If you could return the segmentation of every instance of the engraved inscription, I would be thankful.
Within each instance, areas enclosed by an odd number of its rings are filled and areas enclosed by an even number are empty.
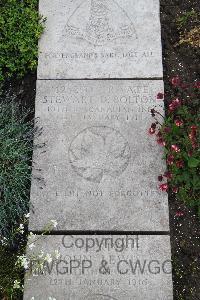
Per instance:
[[[45,34],[41,38],[39,43],[40,51],[38,67],[38,79],[104,79],[112,78],[116,79],[131,78],[163,78],[162,54],[160,30],[159,9],[159,0],[141,0],[137,1],[131,0],[58,0],[54,1],[44,0],[40,4],[40,13],[47,18]]]
[[[72,142],[69,149],[69,159],[72,166],[75,172],[85,179],[92,182],[100,182],[105,175],[113,177],[117,177],[127,168],[130,158],[130,148],[128,143],[120,133],[114,129],[104,126],[96,126],[94,127],[87,128],[78,134]]]
[[[116,1],[112,0],[86,0],[78,6],[69,18],[65,30],[65,34],[73,37],[82,39],[96,46],[102,46],[111,41],[118,39],[124,39],[137,38],[135,29],[133,23],[130,19],[127,13]]]

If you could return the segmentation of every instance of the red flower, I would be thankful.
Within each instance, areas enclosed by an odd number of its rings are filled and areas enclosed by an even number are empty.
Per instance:
[[[168,179],[172,179],[172,177],[173,177],[171,172],[168,171],[164,173],[164,177],[166,177]]]
[[[175,108],[172,102],[170,105],[169,103],[169,111],[174,111]]]
[[[194,84],[195,89],[196,88],[200,88],[200,81],[196,82]]]
[[[180,153],[180,148],[176,145],[172,145],[171,148],[172,150],[178,153],[179,151]]]
[[[172,190],[174,193],[178,193],[178,188],[177,187],[173,187]]]
[[[180,217],[184,215],[184,213],[180,211],[177,211],[175,215],[176,217]]]
[[[176,166],[179,168],[183,168],[184,166],[184,161],[182,160],[180,160],[176,162]]]
[[[198,147],[198,146],[196,142],[193,142],[192,145],[193,149],[199,148]]]
[[[189,140],[190,138],[191,142],[195,142],[196,140],[196,132],[192,131],[189,135]]]
[[[168,185],[166,182],[165,184],[161,184],[159,187],[160,190],[163,191],[167,191],[168,189]]]
[[[173,112],[171,111],[173,111],[181,105],[181,100],[178,98],[174,99],[169,105],[169,111]]]
[[[191,128],[191,132],[189,134],[189,138],[191,141],[193,149],[196,149],[198,147],[196,139],[197,131],[198,127],[194,125],[189,128]]]
[[[180,127],[181,126],[183,125],[183,121],[178,119],[176,119],[175,122],[176,126]]]
[[[172,165],[174,162],[174,156],[170,154],[171,155],[168,155],[167,159],[167,163],[168,165]]]
[[[186,89],[190,87],[190,85],[185,83],[181,83],[181,85],[180,85],[182,89]]]
[[[157,138],[157,143],[162,146],[165,146],[166,144],[164,140],[162,139],[164,138],[159,138],[158,140]]]
[[[192,131],[195,131],[199,128],[195,125],[193,125],[190,127]]]
[[[166,127],[163,129],[165,133],[170,133],[171,132],[171,128],[170,127]]]
[[[148,129],[150,130],[148,131],[150,135],[151,133],[151,135],[155,134],[155,129],[153,129],[152,127]]]
[[[161,131],[157,131],[159,132],[155,135],[160,138],[162,137],[162,135]]]
[[[162,100],[164,98],[164,94],[162,93],[158,93],[157,95],[157,99],[160,100]]]
[[[179,86],[180,86],[181,82],[181,80],[179,76],[178,75],[174,77],[171,79],[171,81],[172,85],[176,87]]]
[[[188,153],[188,155],[190,158],[193,154],[193,151],[191,149]]]
[[[174,105],[176,105],[180,106],[181,104],[181,100],[179,98],[175,98],[177,99],[173,100]]]

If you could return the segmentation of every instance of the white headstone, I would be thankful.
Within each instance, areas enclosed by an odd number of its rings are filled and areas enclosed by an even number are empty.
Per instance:
[[[33,257],[33,253],[40,254],[41,249],[44,253],[44,258],[47,253],[55,258],[55,249],[61,254],[60,258],[44,264],[45,268],[36,270],[38,264],[33,260],[31,265],[32,272],[27,272],[25,283],[25,287],[24,300],[30,300],[33,296],[35,300],[46,300],[50,299],[63,300],[165,300],[173,300],[172,289],[171,264],[170,241],[169,237],[165,236],[127,236],[123,235],[89,236],[82,235],[80,236],[52,236],[40,237],[36,244],[34,251],[29,251],[30,257]]]
[[[161,38],[159,11],[159,0],[82,0],[67,1],[65,0],[40,0],[40,13],[47,18],[46,23],[46,28],[39,44],[40,48],[38,75],[38,79],[58,79],[81,78],[149,78],[162,77],[162,61]]]
[[[159,173],[165,170],[165,165],[162,160],[162,147],[155,144],[154,138],[148,135],[148,130],[152,122],[150,111],[154,106],[163,114],[163,101],[156,99],[157,93],[163,91],[163,81],[143,81],[121,80],[101,81],[97,80],[65,81],[58,81],[38,81],[37,88],[36,111],[37,126],[42,127],[42,134],[34,140],[36,144],[46,144],[42,147],[35,147],[34,154],[33,175],[31,197],[34,213],[31,214],[30,223],[30,230],[42,230],[50,219],[56,219],[59,223],[58,230],[101,230],[142,231],[168,231],[168,203],[167,194],[159,191],[157,178]]]

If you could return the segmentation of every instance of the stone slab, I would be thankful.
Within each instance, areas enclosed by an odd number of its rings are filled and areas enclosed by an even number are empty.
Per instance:
[[[45,31],[40,41],[39,46],[40,50],[38,72],[38,79],[43,79],[114,78],[154,78],[163,76],[162,61],[160,20],[160,13],[159,0],[75,0],[71,1],[61,0],[40,0],[40,13],[47,18]]]
[[[168,199],[167,194],[159,191],[157,176],[166,169],[162,158],[162,147],[156,144],[154,138],[148,135],[148,129],[153,121],[149,110],[155,106],[163,114],[163,101],[156,100],[157,93],[163,91],[163,81],[106,80],[56,81],[49,81],[37,81],[36,116],[37,126],[42,129],[42,134],[36,135],[35,142],[31,201],[33,208],[30,219],[30,230],[41,230],[52,219],[56,219],[59,223],[57,230],[63,231],[70,230],[110,230],[143,231],[168,231]]]
[[[52,236],[40,237],[34,250],[35,259],[42,249],[44,256],[48,253],[54,257],[55,250],[58,250],[61,256],[58,260],[54,260],[45,265],[43,272],[35,270],[36,263],[32,262],[31,266],[32,272],[30,271],[26,274],[24,300],[30,300],[33,296],[35,300],[47,300],[49,296],[57,300],[163,300],[173,300],[172,287],[171,262],[170,241],[169,236],[108,236]]]

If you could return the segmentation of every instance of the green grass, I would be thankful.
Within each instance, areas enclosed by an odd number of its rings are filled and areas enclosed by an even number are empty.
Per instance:
[[[22,280],[23,276],[23,271],[18,268],[16,268],[15,263],[17,259],[17,257],[15,253],[7,248],[3,247],[0,244],[0,267],[1,265],[0,272],[0,297],[1,299],[10,300],[18,300],[22,299],[22,291],[18,289],[13,289],[13,285],[15,280]]]
[[[18,105],[6,99],[1,99],[0,102],[0,188],[1,192],[0,199],[0,234],[11,239],[13,228],[17,225],[19,221],[28,210],[29,204],[29,193],[30,189],[31,167],[32,147],[33,133],[33,126],[32,122],[27,122],[27,112],[21,111]]]

